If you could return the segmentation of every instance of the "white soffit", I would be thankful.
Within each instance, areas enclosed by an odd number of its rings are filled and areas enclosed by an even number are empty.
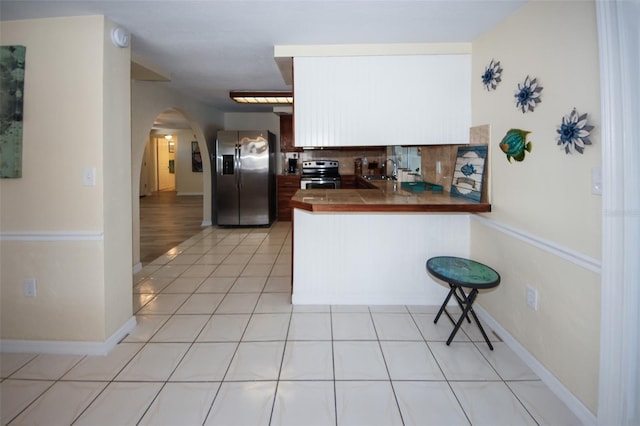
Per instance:
[[[314,45],[274,45],[274,58],[279,68],[285,83],[289,85],[293,84],[293,72],[292,57],[327,57],[350,56],[379,56],[457,54],[472,54],[472,43],[405,43],[403,44],[346,44]]]

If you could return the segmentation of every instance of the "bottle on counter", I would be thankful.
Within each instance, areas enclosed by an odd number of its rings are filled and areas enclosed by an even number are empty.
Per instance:
[[[360,158],[356,158],[354,161],[354,174],[357,175],[361,176],[362,174],[363,168],[362,159]]]

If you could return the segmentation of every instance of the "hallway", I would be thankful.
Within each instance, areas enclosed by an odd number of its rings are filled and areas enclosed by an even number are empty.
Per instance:
[[[175,191],[160,191],[148,196],[140,197],[140,261],[144,266],[202,230],[203,210],[203,195],[184,195],[178,196]]]

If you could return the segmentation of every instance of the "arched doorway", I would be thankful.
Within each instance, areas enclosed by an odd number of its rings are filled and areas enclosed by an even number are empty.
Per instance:
[[[183,113],[176,109],[169,109],[162,112],[156,117],[147,137],[140,162],[138,209],[140,266],[146,265],[187,239],[201,231],[204,223],[203,212],[204,185],[205,177],[202,151],[206,153],[206,148],[189,121]]]

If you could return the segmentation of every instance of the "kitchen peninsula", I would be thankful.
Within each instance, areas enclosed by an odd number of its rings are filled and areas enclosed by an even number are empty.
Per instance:
[[[440,305],[448,290],[443,284],[437,284],[425,273],[425,263],[428,258],[439,255],[470,256],[470,214],[491,211],[491,204],[453,197],[447,192],[416,192],[404,189],[397,181],[372,181],[367,184],[372,189],[298,190],[289,203],[293,209],[293,282],[292,303],[298,304],[427,305]]]

